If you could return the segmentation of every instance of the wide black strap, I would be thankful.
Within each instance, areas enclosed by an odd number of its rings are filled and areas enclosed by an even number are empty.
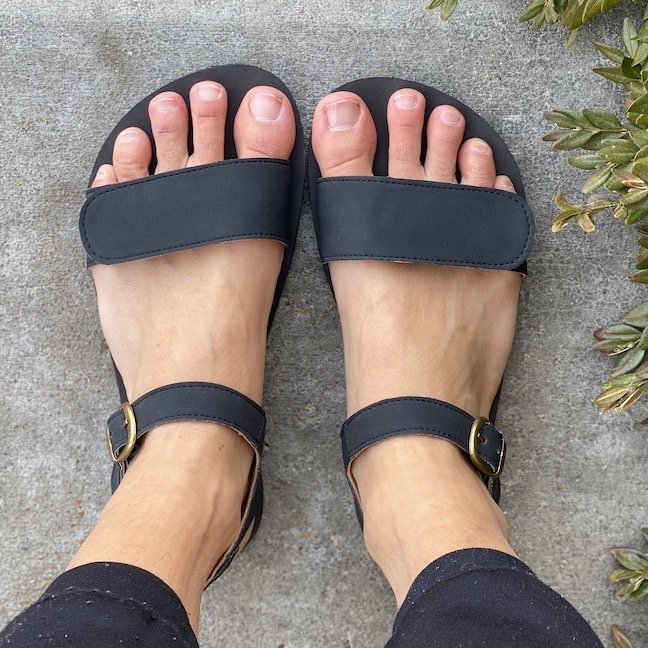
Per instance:
[[[506,446],[502,433],[490,422],[482,420],[480,425],[475,425],[475,419],[465,411],[444,401],[421,397],[402,397],[380,401],[361,410],[349,418],[342,426],[341,434],[344,465],[349,474],[349,465],[360,452],[376,442],[393,437],[407,435],[427,435],[450,441],[470,456],[472,462],[482,475],[497,502],[499,495],[499,475],[503,467]]]
[[[243,435],[259,455],[262,451],[265,428],[265,415],[262,408],[246,396],[225,386],[203,382],[187,382],[169,385],[150,391],[131,404],[135,420],[137,441],[152,428],[166,423],[183,420],[216,422],[230,427]],[[108,433],[113,454],[117,457],[127,443],[129,431],[127,427],[124,412],[120,409],[108,418]]]
[[[102,264],[112,264],[159,255],[219,242],[244,239],[273,239],[287,244],[290,238],[289,225],[291,186],[291,165],[289,161],[270,159],[236,159],[144,177],[138,180],[91,189],[81,210],[79,225],[82,242],[90,260]]]
[[[496,269],[517,269],[524,263],[532,247],[534,227],[532,214],[525,200],[512,192],[461,185],[378,177],[319,178],[317,185],[318,223],[317,234],[322,261],[326,263],[334,260],[355,259],[376,259]]]

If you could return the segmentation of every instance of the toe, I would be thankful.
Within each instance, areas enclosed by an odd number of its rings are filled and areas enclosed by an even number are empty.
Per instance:
[[[118,181],[113,165],[105,164],[100,166],[92,183],[92,188],[96,188],[107,185],[116,183]]]
[[[425,173],[420,159],[425,108],[425,99],[421,93],[411,89],[405,89],[397,92],[390,98],[387,113],[389,136],[389,176],[397,178],[424,179]]]
[[[428,143],[425,164],[426,179],[434,181],[452,183],[456,182],[456,174],[457,158],[465,130],[465,119],[459,110],[451,106],[444,105],[435,107],[428,120],[427,129],[427,139]]]
[[[227,94],[222,85],[213,81],[204,81],[194,85],[190,92],[190,100],[194,150],[187,165],[193,166],[221,161],[224,157],[224,138],[227,109]]]
[[[139,128],[133,127],[122,131],[116,138],[113,153],[113,166],[118,182],[124,182],[140,178],[148,175],[152,154],[152,148],[150,140],[146,133]]]
[[[477,138],[473,138],[466,141],[461,147],[459,152],[458,161],[462,184],[484,187],[494,187],[496,176],[495,163],[491,147],[484,140]]]
[[[238,158],[268,157],[272,158],[287,159],[290,155],[294,146],[296,129],[294,113],[290,101],[282,92],[275,88],[267,86],[258,86],[249,91],[244,98],[236,114],[234,125],[234,137]]]
[[[313,150],[323,177],[350,175],[372,175],[372,171],[377,139],[375,124],[367,107],[358,96],[350,92],[337,92],[329,95],[320,101],[314,113],[312,131],[312,140]]]
[[[187,107],[183,98],[175,92],[164,92],[152,99],[149,105],[149,115],[156,146],[156,152],[157,162],[156,173],[169,171],[185,167],[188,160],[188,135],[189,123]]]
[[[513,184],[509,177],[504,175],[497,176],[495,181],[494,188],[506,191],[515,193],[516,192]]]

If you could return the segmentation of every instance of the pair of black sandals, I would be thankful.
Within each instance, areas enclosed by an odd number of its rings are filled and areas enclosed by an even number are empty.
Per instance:
[[[504,142],[484,119],[457,100],[433,88],[413,82],[391,78],[372,78],[355,81],[338,88],[356,93],[366,102],[376,125],[378,140],[372,176],[323,178],[311,149],[308,159],[310,197],[320,255],[326,274],[329,261],[348,259],[370,259],[509,270],[526,273],[526,260],[532,246],[534,221],[525,199],[520,171]],[[257,67],[228,65],[204,70],[176,80],[145,98],[124,116],[106,140],[96,160],[91,179],[102,164],[111,164],[115,137],[127,127],[140,127],[153,139],[147,110],[150,100],[162,91],[177,91],[189,104],[189,91],[195,83],[206,80],[219,81],[227,90],[229,99],[226,128],[225,160],[89,190],[79,218],[80,235],[90,264],[114,264],[227,241],[247,239],[273,239],[286,246],[268,326],[272,323],[291,263],[299,225],[306,165],[303,132],[294,98],[279,78]],[[177,383],[158,388],[129,403],[119,372],[115,368],[122,407],[108,419],[106,435],[113,466],[112,487],[116,490],[144,434],[161,424],[179,420],[212,421],[228,426],[245,438],[256,454],[238,536],[216,565],[206,585],[223,573],[247,537],[252,538],[261,520],[263,500],[261,469],[266,414],[256,402],[226,386],[202,382]],[[501,190],[433,182],[388,178],[388,135],[386,114],[389,97],[400,88],[414,88],[426,98],[426,120],[436,105],[450,104],[462,112],[466,120],[465,138],[479,137],[487,141],[493,150],[497,173],[509,176],[518,194]],[[465,451],[497,502],[499,498],[499,478],[503,469],[506,445],[501,432],[494,427],[497,397],[488,419],[474,417],[454,405],[430,398],[404,397],[385,400],[368,406],[344,422],[341,433],[344,464],[349,479],[352,460],[369,445],[393,436],[419,434],[444,438]],[[290,159],[237,159],[233,136],[233,119],[246,92],[261,84],[281,90],[292,102],[296,120],[296,140]],[[356,499],[359,520],[362,525],[361,511]]]

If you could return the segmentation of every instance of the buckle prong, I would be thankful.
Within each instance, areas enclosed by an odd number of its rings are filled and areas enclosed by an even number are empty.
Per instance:
[[[479,447],[485,440],[482,433],[484,427],[489,421],[484,417],[478,417],[473,423],[471,427],[469,441],[469,454],[472,464],[483,474],[491,478],[495,478],[500,476],[503,470],[506,452],[506,442],[502,439],[501,451],[497,469],[493,470],[490,466],[481,456],[479,452]]]
[[[106,427],[106,439],[110,458],[113,463],[123,463],[129,458],[135,446],[137,439],[137,430],[135,416],[132,406],[129,402],[122,403],[122,409],[124,416],[124,420],[122,427],[127,428],[128,433],[126,443],[120,452],[116,455],[113,448],[109,427]]]

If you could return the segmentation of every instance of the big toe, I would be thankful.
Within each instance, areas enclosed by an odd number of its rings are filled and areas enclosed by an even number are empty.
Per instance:
[[[285,94],[275,88],[268,86],[257,86],[248,92],[241,103],[235,118],[234,127],[234,137],[238,158],[251,158],[256,157],[286,159],[290,156],[295,143],[296,126],[294,112],[290,101]]]
[[[336,92],[327,96],[319,102],[313,117],[312,136],[313,151],[323,177],[350,175],[372,175],[372,171],[377,139],[375,124],[367,107],[360,97],[350,92]]]
[[[148,135],[138,127],[131,127],[121,132],[116,138],[113,151],[113,166],[116,179],[120,182],[134,180],[148,175],[152,154],[152,147]]]

